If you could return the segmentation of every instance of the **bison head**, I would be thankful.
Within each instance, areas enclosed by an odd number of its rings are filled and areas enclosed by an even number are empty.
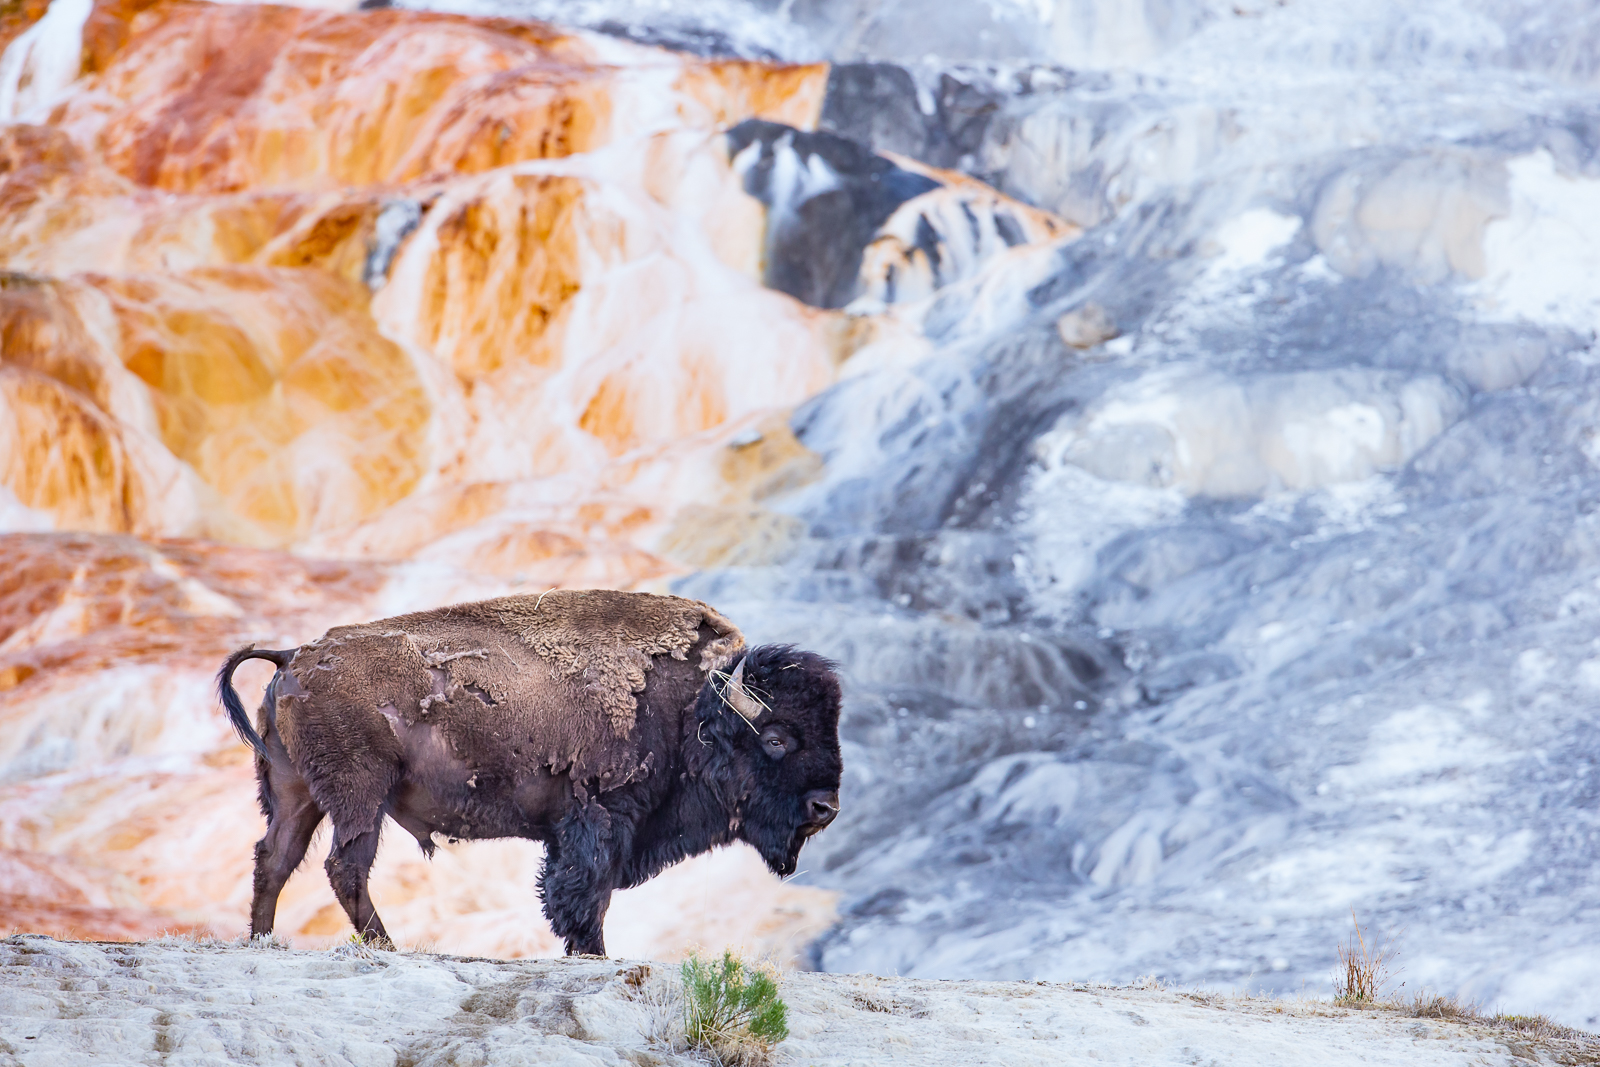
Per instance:
[[[820,656],[788,646],[767,645],[749,650],[730,676],[707,685],[701,704],[702,733],[714,732],[725,757],[732,784],[737,781],[737,835],[755,847],[773,872],[783,877],[794,873],[804,841],[830,824],[838,812],[842,764],[838,733],[841,693],[833,665]]]

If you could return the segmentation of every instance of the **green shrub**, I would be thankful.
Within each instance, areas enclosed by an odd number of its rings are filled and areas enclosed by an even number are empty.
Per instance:
[[[684,1025],[688,1044],[710,1052],[720,1063],[731,1065],[764,1063],[772,1047],[788,1037],[787,1007],[779,996],[775,979],[764,971],[748,967],[730,951],[725,951],[720,962],[702,960],[698,955],[692,955],[680,966],[684,988]]]

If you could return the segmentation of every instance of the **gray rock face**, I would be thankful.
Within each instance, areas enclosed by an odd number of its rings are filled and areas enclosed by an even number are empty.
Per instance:
[[[1469,283],[1421,285],[1391,266],[1355,278],[1335,272],[1291,212],[1245,208],[1250,224],[1289,235],[1261,259],[1230,266],[1229,251],[1177,240],[1203,208],[1164,200],[1134,210],[1060,250],[1056,268],[1002,328],[971,330],[956,291],[938,357],[916,367],[854,378],[798,413],[795,428],[835,474],[791,503],[812,524],[813,546],[782,575],[704,574],[687,585],[777,635],[836,654],[853,675],[847,812],[811,861],[812,878],[853,894],[844,923],[818,950],[825,968],[947,976],[1165,975],[1186,982],[1323,988],[1350,910],[1383,929],[1404,929],[1406,979],[1587,1021],[1600,1009],[1590,990],[1595,904],[1597,563],[1590,502],[1598,486],[1587,444],[1596,415],[1590,341],[1564,322],[1488,321],[1463,297]],[[1092,299],[1107,308],[1123,335],[1085,352],[1062,345],[1055,323]]]
[[[913,975],[1130,979],[1151,972],[1184,983],[1323,989],[1350,916],[1403,935],[1404,979],[1585,1026],[1600,1022],[1600,730],[1600,375],[1593,338],[1600,325],[1600,5],[1480,1],[1118,4],[1080,0],[938,19],[931,3],[829,4],[623,7],[637,25],[692,19],[780,55],[837,58],[823,125],[836,134],[968,172],[1089,228],[1086,234],[938,289],[916,309],[933,354],[919,363],[874,362],[794,414],[796,434],[827,461],[824,478],[780,502],[811,534],[784,566],[704,572],[679,588],[727,609],[755,640],[793,640],[838,658],[849,677],[846,815],[808,851],[809,880],[845,891],[845,919],[817,949],[823,968]]]
[[[863,250],[899,205],[939,187],[939,183],[896,166],[857,143],[835,135],[803,132],[775,123],[751,119],[733,127],[726,135],[727,145],[746,191],[766,206],[766,239],[763,258],[765,284],[815,307],[841,308],[858,296]]]

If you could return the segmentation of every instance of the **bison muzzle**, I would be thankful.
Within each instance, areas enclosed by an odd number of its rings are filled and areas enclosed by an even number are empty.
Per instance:
[[[679,860],[741,839],[755,847],[773,872],[792,875],[804,842],[838,814],[840,687],[832,665],[815,654],[773,644],[747,649],[739,630],[704,603],[677,597],[589,589],[509,597],[333,629],[313,643],[285,651],[243,648],[228,657],[218,677],[219,694],[235,729],[253,747],[267,833],[256,846],[251,935],[271,933],[279,894],[325,815],[333,822],[333,844],[325,866],[335,894],[359,933],[388,941],[366,887],[385,815],[400,825],[431,855],[436,834],[450,839],[527,838],[543,842],[546,852],[539,887],[546,917],[570,954],[604,954],[603,922],[613,890],[636,886]],[[255,657],[277,665],[253,726],[230,681],[237,665]]]

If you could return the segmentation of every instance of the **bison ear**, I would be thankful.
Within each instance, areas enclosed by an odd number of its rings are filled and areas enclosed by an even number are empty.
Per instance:
[[[763,705],[749,693],[744,684],[744,674],[747,655],[731,675],[723,692],[723,700],[747,721],[754,722],[764,709]]]

